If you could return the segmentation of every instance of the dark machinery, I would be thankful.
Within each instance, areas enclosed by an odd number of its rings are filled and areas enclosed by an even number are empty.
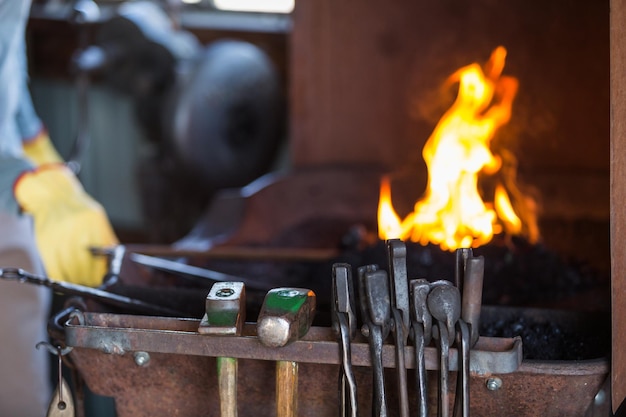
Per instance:
[[[285,123],[285,104],[283,88],[274,65],[264,51],[251,43],[234,39],[222,39],[203,46],[192,33],[176,28],[164,10],[152,2],[140,1],[123,3],[112,16],[99,24],[94,43],[78,52],[74,62],[79,79],[87,74],[101,79],[108,85],[132,97],[139,123],[149,140],[155,144],[155,153],[140,165],[139,180],[147,223],[161,226],[152,231],[152,240],[172,242],[188,231],[215,191],[222,188],[243,186],[267,172],[271,166],[283,138]]]

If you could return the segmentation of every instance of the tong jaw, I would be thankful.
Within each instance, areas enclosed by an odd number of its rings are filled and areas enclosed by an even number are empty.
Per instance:
[[[427,301],[430,290],[430,282],[426,279],[415,279],[410,281],[410,299],[411,311],[412,329],[419,325],[423,327],[423,332],[424,342],[426,345],[430,344],[432,337],[432,316],[429,311]]]
[[[339,314],[343,316],[347,322],[350,339],[353,339],[356,335],[357,325],[357,321],[354,304],[355,303],[354,290],[354,286],[352,278],[351,268],[350,264],[340,263],[333,264],[332,281],[332,322],[335,333],[339,334],[340,330],[338,319]]]
[[[410,326],[410,314],[408,284],[406,260],[406,256],[407,252],[405,243],[398,239],[392,239],[387,241],[387,245],[389,265],[389,272],[392,285],[391,300],[393,308],[397,309],[400,313],[404,330],[405,340],[408,335],[408,330]]]

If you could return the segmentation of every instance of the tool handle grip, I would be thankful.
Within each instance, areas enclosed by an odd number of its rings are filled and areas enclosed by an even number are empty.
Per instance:
[[[406,371],[404,349],[406,338],[404,334],[405,330],[403,324],[400,310],[393,308],[392,313],[393,319],[395,323],[395,329],[394,333],[395,337],[395,350],[396,370],[400,411],[400,417],[409,417],[409,402],[407,384],[407,375]]]
[[[387,404],[385,390],[384,370],[382,360],[382,348],[383,340],[381,327],[377,326],[370,326],[369,332],[370,342],[370,349],[373,377],[373,391],[372,414],[375,417],[387,417]]]
[[[217,362],[218,384],[220,400],[220,405],[221,417],[237,417],[237,385],[238,363],[237,358],[223,357],[218,357]]]
[[[278,361],[276,364],[276,405],[277,417],[297,417],[298,380],[298,363],[291,361]]]

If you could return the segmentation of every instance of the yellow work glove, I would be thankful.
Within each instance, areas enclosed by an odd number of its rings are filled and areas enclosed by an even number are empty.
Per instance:
[[[23,142],[22,147],[25,155],[35,166],[39,166],[47,164],[59,163],[63,163],[63,160],[56,150],[51,141],[48,133],[46,129],[41,129],[35,138],[27,141]]]
[[[87,194],[78,180],[68,168],[61,164],[51,164],[23,173],[14,184],[14,193],[17,201],[23,211],[32,215],[34,220],[36,240],[47,274],[50,278],[94,287],[100,285],[106,272],[107,264],[106,258],[91,255],[90,246],[104,247],[118,244],[117,239],[102,206]]]

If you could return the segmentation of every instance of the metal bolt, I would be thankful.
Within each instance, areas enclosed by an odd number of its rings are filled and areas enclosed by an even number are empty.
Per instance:
[[[134,360],[137,365],[143,367],[148,365],[150,361],[150,356],[148,352],[140,351],[134,353]]]
[[[500,389],[502,387],[503,383],[501,379],[497,377],[492,377],[488,379],[487,378],[486,385],[487,389],[491,391],[496,391]]]

